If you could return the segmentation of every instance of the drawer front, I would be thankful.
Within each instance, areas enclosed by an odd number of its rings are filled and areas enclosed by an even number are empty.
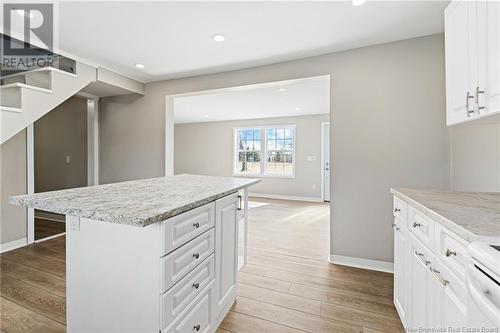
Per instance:
[[[424,214],[419,211],[414,207],[410,206],[409,211],[408,228],[421,242],[432,250],[434,245],[434,234],[435,222]]]
[[[200,297],[196,298],[178,318],[161,332],[178,333],[184,333],[188,332],[199,333],[206,333],[211,331],[212,305],[212,289],[211,285]]]
[[[171,323],[201,292],[205,290],[210,283],[214,278],[214,255],[212,254],[180,281],[169,290],[161,296],[161,310],[163,326],[161,327],[166,327],[167,323]]]
[[[393,215],[401,220],[406,222],[407,220],[408,204],[396,196],[394,196],[393,199]]]
[[[214,230],[213,228],[189,242],[168,255],[160,259],[161,261],[161,290],[166,291],[182,278],[188,274],[191,270],[197,266],[207,258],[214,252]]]
[[[167,254],[186,243],[197,236],[205,232],[214,226],[215,222],[215,201],[208,204],[194,209],[174,217],[162,222],[162,252],[160,256]]]
[[[466,274],[466,269],[468,261],[468,255],[467,242],[440,225],[436,225],[437,235],[437,246],[438,256],[443,264],[461,281],[465,282]]]

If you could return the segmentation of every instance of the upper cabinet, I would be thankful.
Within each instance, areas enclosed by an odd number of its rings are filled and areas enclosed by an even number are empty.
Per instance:
[[[500,112],[500,2],[476,1],[459,1],[455,0],[450,3],[445,11],[446,90],[447,125],[452,125]]]

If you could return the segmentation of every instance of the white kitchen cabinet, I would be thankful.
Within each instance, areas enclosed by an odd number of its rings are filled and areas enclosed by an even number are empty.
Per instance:
[[[499,2],[475,1],[463,1],[453,0],[445,10],[446,101],[447,125],[452,125],[475,119],[495,113],[500,112],[500,91],[499,22]]]
[[[216,212],[215,231],[216,244],[215,249],[215,275],[219,277],[216,281],[214,288],[214,314],[224,315],[233,303],[236,296],[238,264],[238,234],[239,230],[237,220],[238,197],[236,193],[218,200],[217,199],[215,208]],[[224,318],[214,318],[214,322],[218,323]]]
[[[407,272],[407,262],[406,257],[408,241],[407,240],[408,234],[407,229],[405,226],[405,221],[396,216],[395,221],[393,226],[394,230],[394,304],[404,326],[406,327],[407,321],[407,289],[409,285],[407,279],[408,279]]]

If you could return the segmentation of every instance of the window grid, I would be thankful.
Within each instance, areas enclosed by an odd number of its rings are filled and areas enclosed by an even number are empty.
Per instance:
[[[272,126],[245,128],[241,128],[235,129],[235,162],[233,174],[237,175],[244,175],[266,177],[295,177],[295,125],[284,125],[280,126]]]

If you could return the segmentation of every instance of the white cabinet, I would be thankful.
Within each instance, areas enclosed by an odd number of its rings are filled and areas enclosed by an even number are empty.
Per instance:
[[[394,304],[404,326],[406,327],[407,317],[407,289],[409,285],[407,279],[408,279],[407,272],[407,262],[406,257],[408,241],[407,242],[408,233],[404,221],[396,216],[394,226],[393,224],[394,232]]]
[[[423,213],[413,204],[403,202],[400,198],[394,197],[394,204],[394,303],[403,324],[407,330],[432,329],[440,330],[450,327],[462,327],[466,325],[467,311],[467,298],[463,268],[468,259],[466,251],[467,246],[465,241],[440,224]]]
[[[236,295],[238,264],[238,225],[237,220],[238,196],[235,194],[223,198],[216,201],[216,208],[215,237],[216,241],[215,246],[215,274],[218,278],[214,287],[214,313],[224,315],[233,303]],[[224,318],[213,318],[216,323],[220,322]]]
[[[500,71],[499,42],[499,6],[498,2],[474,1],[460,1],[454,0],[448,6],[445,11],[446,92],[446,99],[447,125],[452,125],[495,113],[500,112],[500,92],[499,75]]]

